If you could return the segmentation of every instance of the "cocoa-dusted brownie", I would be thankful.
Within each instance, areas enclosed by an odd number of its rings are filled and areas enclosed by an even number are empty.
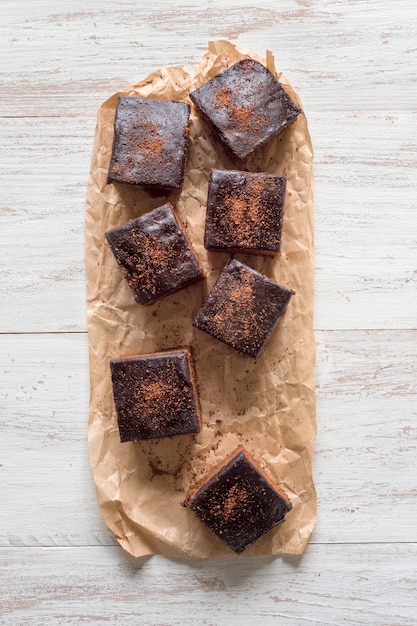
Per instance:
[[[301,110],[270,71],[262,64],[252,59],[243,59],[217,75],[189,94],[190,97],[203,116],[211,123],[219,138],[238,159],[243,160],[250,154],[295,121]]]
[[[160,438],[200,432],[201,418],[192,358],[190,350],[186,348],[163,352],[114,359],[110,363],[114,399],[121,442]]]
[[[254,358],[258,356],[281,316],[287,307],[293,292],[269,279],[263,275],[233,258],[221,272],[214,286],[204,301],[202,306],[193,319],[193,325],[241,352]]]
[[[204,273],[174,213],[173,207],[167,203],[104,234],[113,253],[130,287],[137,302],[144,305],[153,303],[158,299],[173,293],[194,283],[204,278]]]
[[[206,527],[212,531],[232,549],[239,554],[284,520],[286,515],[292,508],[292,504],[284,491],[267,478],[260,465],[240,446],[235,452],[205,478],[189,495],[183,504],[192,510]]]
[[[129,96],[119,96],[114,125],[114,138],[108,177],[108,183],[122,183],[166,189],[176,189],[181,187],[183,182],[187,148],[190,107],[187,103],[165,100],[159,100]]]
[[[282,225],[286,186],[286,177],[265,173],[252,173],[243,171],[223,170],[213,169],[210,173],[205,227],[204,244],[207,249],[213,250],[271,255],[278,254],[281,248]]]

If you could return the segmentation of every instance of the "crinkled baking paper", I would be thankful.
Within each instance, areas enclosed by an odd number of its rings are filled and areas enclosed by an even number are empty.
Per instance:
[[[312,473],[312,458],[316,431],[315,410],[315,344],[312,326],[313,270],[312,148],[305,115],[301,113],[295,123],[252,155],[240,169],[286,175],[287,185],[281,256],[277,258],[237,255],[239,259],[295,292],[286,312],[257,361],[243,355],[193,327],[190,321],[230,255],[206,251],[202,243],[209,172],[211,168],[237,168],[192,106],[188,155],[183,190],[160,195],[137,187],[106,184],[112,144],[115,109],[119,94],[115,94],[99,108],[88,188],[86,214],[86,263],[88,298],[88,326],[91,394],[88,436],[91,463],[101,514],[122,547],[135,556],[158,554],[168,556],[202,558],[234,555],[231,551],[182,504],[190,487],[240,444],[258,460],[267,473],[284,488],[294,505],[286,521],[245,551],[244,555],[301,554],[310,538],[316,519],[316,501]],[[199,434],[142,442],[120,443],[111,385],[109,360],[120,356],[150,352],[190,345],[194,356],[204,426]],[[105,240],[104,232],[168,201],[173,205],[208,275],[206,280],[145,308],[136,303]],[[264,60],[225,41],[211,42],[192,78],[183,68],[163,68],[120,94],[190,102],[188,92],[242,58],[255,57],[273,71],[297,103],[301,103],[283,75],[277,74],[271,52]]]

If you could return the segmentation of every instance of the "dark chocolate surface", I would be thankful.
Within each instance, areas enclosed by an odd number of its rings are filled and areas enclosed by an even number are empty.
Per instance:
[[[185,349],[112,360],[110,364],[114,398],[121,442],[144,440],[199,432],[200,428],[198,401],[190,352]]]
[[[284,521],[286,515],[293,507],[284,493],[278,493],[264,476],[249,460],[242,450],[212,477],[208,479],[184,505],[192,509],[201,521],[233,550],[239,554],[273,528]]]
[[[182,187],[186,157],[190,108],[186,103],[126,96],[119,96],[114,125],[114,139],[108,177],[108,183],[122,183],[169,189]]]
[[[282,224],[286,185],[286,177],[263,173],[252,173],[243,171],[223,170],[213,169],[210,174],[205,227],[204,244],[207,249],[263,254],[270,254],[279,253],[281,246]]]
[[[203,303],[193,320],[193,325],[241,352],[255,358],[259,355],[266,341],[289,303],[292,292],[245,265],[233,258],[223,270],[214,286]]]
[[[190,93],[190,97],[202,114],[213,126],[219,137],[238,159],[243,159],[289,125],[293,123],[301,111],[279,82],[267,68],[253,59],[244,59],[218,74],[203,85]]]
[[[168,295],[200,280],[204,277],[203,271],[175,216],[172,206],[168,203],[105,233],[106,237],[112,251],[134,295],[136,301],[141,304],[149,304],[162,297]]]

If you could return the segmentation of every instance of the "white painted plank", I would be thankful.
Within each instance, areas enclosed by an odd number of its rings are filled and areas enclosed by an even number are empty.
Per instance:
[[[60,331],[56,335],[0,335],[0,547],[0,623],[14,626],[103,622],[123,624],[280,624],[369,624],[405,626],[417,623],[417,546],[415,457],[417,446],[415,345],[417,340],[416,329],[417,297],[416,117],[417,87],[417,6],[407,0],[322,0],[266,0],[242,4],[241,0],[164,1],[150,5],[129,0],[95,0],[86,7],[84,0],[70,0],[62,6],[49,0],[2,0],[0,92],[0,236],[0,333]],[[84,245],[84,203],[96,109],[107,96],[163,65],[184,65],[191,71],[210,39],[229,38],[262,54],[267,46],[303,100],[315,146],[316,303],[315,323],[318,341],[317,385],[318,433],[314,467],[319,506],[317,528],[303,558],[186,562],[155,558],[142,563],[126,557],[104,526],[96,502],[87,453],[88,380],[86,335],[61,332],[85,330]]]
[[[320,329],[379,328],[415,328],[417,316],[417,145],[411,131],[417,126],[417,114],[330,113],[310,115],[310,127],[315,149],[315,199],[316,269],[315,328]],[[0,119],[0,139],[8,165],[0,168],[0,244],[2,248],[0,294],[0,327],[3,332],[86,330],[84,270],[84,210],[87,180],[95,123],[91,118]]]
[[[1,382],[0,405],[0,499],[1,506],[0,527],[0,544],[19,545],[81,545],[114,542],[106,530],[95,502],[95,493],[89,464],[87,444],[88,398],[88,351],[86,335],[68,334],[49,335],[2,335],[0,339],[0,364]]]
[[[417,480],[415,465],[417,442],[417,383],[415,354],[417,331],[318,331],[317,380],[318,399],[317,410],[318,433],[314,464],[315,481],[318,494],[318,521],[312,542],[417,542],[416,506]],[[85,334],[59,334],[46,335],[4,335],[0,337],[1,394],[0,399],[0,499],[2,511],[0,519],[0,545],[50,546],[55,545],[90,545],[113,542],[110,534],[106,532],[98,510],[89,467],[86,441],[88,413],[87,343]]]
[[[296,0],[264,0],[242,4],[241,0],[203,0],[197,4],[194,0],[186,0],[179,5],[173,0],[149,4],[126,0],[97,0],[86,8],[84,0],[71,0],[62,5],[50,1],[3,0],[0,33],[2,68],[0,75],[0,90],[5,96],[0,103],[0,115],[93,115],[99,103],[117,89],[143,78],[158,67],[166,65],[184,65],[191,72],[210,39],[230,39],[263,55],[267,46],[276,56],[279,68],[285,72],[301,96],[307,111],[352,110],[415,110],[417,97],[415,74],[417,63],[417,6],[408,0],[378,0],[354,2],[350,0],[323,0],[319,2]]]
[[[0,328],[2,332],[77,330],[86,330],[86,296],[84,272],[84,212],[86,189],[94,131],[94,120],[34,118],[0,120],[0,140],[4,150],[0,172],[0,242],[2,253],[0,263],[2,278],[0,285]]]
[[[318,521],[313,541],[388,541],[395,536],[397,541],[409,541],[414,534],[412,527],[417,528],[416,500],[417,494],[417,479],[415,470],[417,443],[417,365],[416,361],[417,331],[389,332],[363,331],[352,332],[317,332],[318,349],[317,372],[317,415],[318,433],[314,458],[314,475],[318,498]]]
[[[200,625],[233,626],[260,624],[267,626],[284,623],[290,626],[339,624],[379,626],[414,626],[417,613],[417,544],[386,544],[382,545],[310,545],[302,558],[242,558],[189,562],[154,557],[146,561],[128,559],[118,547],[72,548],[0,549],[3,583],[0,587],[0,602],[6,626],[77,625],[83,623],[106,623],[130,626],[134,624],[166,626],[191,626]]]
[[[315,327],[325,329],[374,328],[416,328],[417,314],[417,166],[417,114],[402,115],[378,114],[349,114],[331,113],[327,118],[312,116],[311,131],[316,154],[315,166],[316,292]]]

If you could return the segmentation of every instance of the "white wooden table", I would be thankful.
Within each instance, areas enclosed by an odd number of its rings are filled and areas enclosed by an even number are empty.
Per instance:
[[[410,0],[263,0],[203,0],[139,2],[132,0],[71,0],[61,3],[50,0],[0,0],[1,89],[0,238],[1,251],[0,310],[0,623],[8,625],[79,624],[89,623],[170,625],[223,624],[417,624],[417,13],[417,5]],[[138,562],[124,553],[104,526],[97,506],[87,452],[88,378],[84,268],[84,205],[96,110],[109,95],[164,65],[185,65],[191,72],[210,39],[229,39],[262,54],[269,48],[301,98],[308,117],[315,151],[317,402],[318,432],[314,468],[319,503],[317,528],[303,557],[216,560],[191,562],[156,557]]]

